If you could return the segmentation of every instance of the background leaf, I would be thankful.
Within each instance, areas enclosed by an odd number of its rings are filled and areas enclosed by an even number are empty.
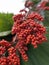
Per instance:
[[[0,13],[0,36],[5,36],[9,34],[10,34],[10,33],[13,23],[12,16],[13,16],[12,12],[11,14],[7,13],[8,14],[2,13]],[[10,30],[10,31],[9,32],[9,30]],[[6,33],[5,34],[5,32],[6,32]],[[2,33],[3,33],[3,34],[2,35]]]

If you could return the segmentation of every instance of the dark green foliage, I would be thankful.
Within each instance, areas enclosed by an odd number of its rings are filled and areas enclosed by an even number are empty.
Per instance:
[[[31,0],[36,4],[42,0]]]
[[[49,11],[45,11],[45,17],[44,24],[45,26],[49,26]]]

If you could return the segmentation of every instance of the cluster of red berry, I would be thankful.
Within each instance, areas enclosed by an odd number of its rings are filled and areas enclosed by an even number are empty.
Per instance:
[[[42,17],[39,13],[35,12],[31,12],[33,13],[29,14],[27,18],[30,19],[35,20],[33,19],[37,19],[36,21],[36,23],[38,19],[39,23],[41,21],[42,22],[44,20],[43,15]]]
[[[29,14],[27,18],[25,19],[27,20],[22,21],[24,20],[20,20],[21,18],[19,15],[19,14],[14,17],[14,20],[16,17],[16,21],[14,21],[14,24],[12,30],[12,34],[16,34],[17,35],[16,38],[18,41],[24,41],[23,44],[25,43],[25,45],[29,44],[30,43],[34,45],[34,47],[37,47],[37,44],[41,44],[39,43],[42,42],[46,40],[46,36],[45,38],[44,34],[46,31],[45,27],[41,25],[38,23],[37,24],[37,20],[35,21],[34,19],[38,19],[39,21],[43,21],[43,17],[37,13],[33,12],[34,13]],[[20,18],[17,18],[18,15]],[[18,43],[17,42],[17,44],[18,44]]]
[[[0,42],[0,65],[20,65],[20,61],[19,57],[16,53],[16,48],[13,47],[11,43],[4,40],[3,40],[1,41]]]
[[[28,61],[28,54],[27,56],[26,51],[28,51],[28,45],[31,44],[32,44],[34,48],[38,48],[37,47],[38,44],[42,44],[42,42],[45,42],[47,40],[45,36],[44,35],[46,31],[46,28],[42,25],[37,22],[42,22],[44,20],[43,15],[42,17],[40,13],[39,15],[39,13],[35,11],[35,12],[28,13],[25,9],[24,9],[20,11],[21,13],[17,15],[14,15],[13,17],[14,23],[12,29],[12,35],[14,35],[12,42],[9,42],[4,40],[0,41],[0,65],[20,65],[20,54],[24,60],[27,61]],[[29,7],[30,7],[34,4],[30,1],[26,1],[25,6],[25,7],[29,9]],[[49,8],[49,7],[47,8],[48,7],[44,7],[46,3],[45,1],[43,2],[41,7],[43,7],[48,10]],[[26,13],[22,14],[23,10],[25,12]]]
[[[17,45],[15,47],[19,52],[24,60],[27,61],[28,61],[28,57],[25,51],[29,50],[28,49],[27,46],[26,46],[24,41],[26,40],[22,41],[24,40],[19,40],[21,41],[18,41]]]
[[[9,55],[7,58],[7,61],[8,65],[20,65],[20,61],[19,57],[16,53],[14,48],[12,47],[8,49]],[[13,52],[13,50],[14,50],[14,51]]]
[[[44,7],[44,10],[49,10],[49,9],[48,5],[47,7]]]
[[[45,5],[49,2],[47,0],[45,1],[41,1],[41,2],[38,7],[40,10],[40,8],[44,10],[49,10],[49,6],[47,6]]]
[[[6,50],[4,46],[0,46],[0,56],[5,53]]]
[[[7,61],[6,57],[1,57],[0,60],[0,65],[7,65],[9,64],[5,61]]]

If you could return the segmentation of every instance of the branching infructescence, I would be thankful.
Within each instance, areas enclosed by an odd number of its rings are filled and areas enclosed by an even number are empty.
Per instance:
[[[26,1],[25,6],[25,8],[21,10],[20,9],[20,14],[14,15],[13,17],[14,23],[12,29],[11,33],[12,31],[12,35],[14,35],[12,42],[10,42],[3,40],[0,41],[0,65],[20,65],[20,60],[21,62],[20,58],[20,54],[21,55],[24,61],[28,61],[28,55],[26,53],[28,50],[28,45],[30,44],[35,48],[37,48],[39,43],[40,44],[41,44],[47,40],[44,34],[45,34],[46,30],[46,29],[43,25],[39,24],[39,22],[43,22],[44,18],[41,14],[42,13],[40,13],[42,9],[47,10],[49,10],[49,7],[45,6],[47,2],[45,1],[43,1],[39,4],[41,5],[34,8],[36,8],[35,11],[31,11],[32,9],[30,8],[34,5],[33,4],[30,0],[28,1]],[[29,11],[26,10],[27,7]]]

